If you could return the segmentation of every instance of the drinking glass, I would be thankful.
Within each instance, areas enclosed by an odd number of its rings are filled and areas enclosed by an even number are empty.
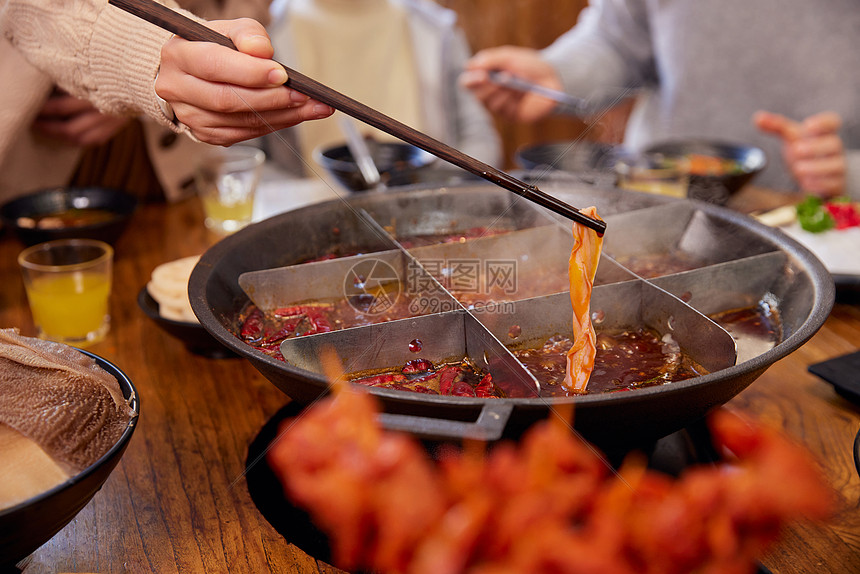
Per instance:
[[[87,346],[103,339],[110,329],[109,299],[112,281],[113,248],[103,241],[87,239],[64,239],[37,244],[22,251],[18,258],[30,307],[39,337],[79,347]]]
[[[201,158],[196,167],[195,177],[198,194],[202,201],[205,215],[205,225],[217,234],[224,235],[232,233],[249,224],[252,218],[255,193],[262,171],[265,155],[262,150],[249,146],[234,145],[228,148],[216,148],[207,153]]]

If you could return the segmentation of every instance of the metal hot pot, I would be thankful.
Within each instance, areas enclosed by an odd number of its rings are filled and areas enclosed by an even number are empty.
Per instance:
[[[597,328],[644,325],[672,336],[710,373],[679,382],[625,392],[548,399],[512,392],[514,398],[488,399],[441,396],[378,388],[369,390],[381,400],[383,425],[429,439],[481,438],[489,440],[515,436],[559,404],[574,402],[574,428],[602,448],[625,447],[666,436],[701,419],[708,411],[730,400],[773,364],[805,343],[822,326],[834,302],[834,286],[829,273],[809,251],[780,232],[742,215],[711,204],[588,185],[576,179],[559,176],[541,182],[541,189],[577,207],[595,205],[608,226],[591,305]],[[191,306],[208,333],[251,363],[268,379],[298,403],[308,404],[328,391],[320,360],[322,348],[334,348],[349,372],[394,366],[416,357],[407,347],[411,340],[423,341],[422,356],[434,361],[464,354],[501,377],[531,385],[531,376],[510,353],[512,328],[516,328],[518,343],[535,342],[571,328],[570,296],[551,282],[535,290],[512,291],[509,304],[502,309],[479,305],[467,310],[430,279],[437,292],[431,309],[426,302],[416,317],[287,340],[281,347],[285,363],[242,343],[232,332],[237,314],[250,300],[238,281],[242,275],[286,266],[289,270],[275,290],[295,302],[344,293],[349,268],[371,258],[400,274],[427,273],[438,261],[511,261],[520,277],[560,277],[565,286],[571,245],[570,222],[509,192],[482,182],[428,189],[404,188],[355,195],[285,213],[248,227],[214,245],[201,258],[189,281]],[[725,332],[705,315],[755,305],[777,309],[781,327],[779,341],[769,345]],[[699,261],[695,268],[644,279],[628,270],[623,262],[672,251]],[[476,228],[508,231],[461,243],[404,248],[409,236],[454,233]],[[326,253],[355,253],[363,255],[296,265]]]

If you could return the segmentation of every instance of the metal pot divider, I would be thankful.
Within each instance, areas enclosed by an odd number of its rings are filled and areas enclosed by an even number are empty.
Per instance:
[[[525,273],[565,274],[570,246],[569,221],[485,185],[467,184],[440,188],[391,190],[303,208],[253,225],[215,244],[203,257],[191,277],[189,290],[192,306],[206,329],[224,344],[250,360],[258,370],[292,398],[306,405],[327,392],[327,383],[315,361],[320,347],[330,343],[347,362],[371,355],[372,361],[354,363],[363,368],[391,367],[416,356],[406,350],[409,340],[423,340],[426,358],[438,360],[458,353],[478,362],[494,357],[492,368],[509,375],[525,371],[509,354],[511,318],[480,304],[463,305],[451,300],[444,270],[433,262],[508,256]],[[781,233],[718,206],[613,189],[598,189],[552,180],[543,187],[578,205],[597,204],[611,231],[607,235],[592,301],[592,312],[600,308],[606,325],[649,326],[664,334],[669,329],[689,354],[713,370],[710,374],[670,384],[627,392],[547,399],[540,398],[478,399],[436,396],[379,388],[369,390],[381,400],[384,424],[428,438],[514,437],[559,403],[575,403],[575,428],[601,447],[659,438],[700,419],[712,408],[730,400],[775,361],[797,348],[821,326],[833,303],[833,280],[814,256]],[[288,340],[281,348],[287,363],[273,359],[239,341],[230,331],[231,321],[248,298],[238,281],[240,274],[291,265],[294,278],[282,286],[284,294],[298,299],[323,292],[310,285],[342,285],[342,270],[362,258],[381,258],[401,270],[405,264],[435,278],[451,306],[419,317]],[[571,315],[569,297],[550,284],[524,296],[512,293],[513,317],[524,333],[519,338],[549,336],[570,326]],[[784,337],[771,348],[754,347],[751,341],[735,340],[703,314],[761,303],[778,308]],[[627,257],[676,250],[700,262],[699,266],[644,281],[621,264]],[[453,233],[478,227],[509,231],[461,243],[408,246],[405,253],[395,247],[415,235]],[[294,265],[328,250],[346,252],[360,246],[360,258]],[[362,225],[361,210],[394,236],[389,241]],[[378,252],[365,248],[374,241]],[[732,360],[736,343],[739,361]]]

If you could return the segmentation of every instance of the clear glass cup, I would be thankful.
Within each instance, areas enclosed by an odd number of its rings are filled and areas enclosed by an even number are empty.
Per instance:
[[[88,239],[64,239],[37,244],[22,251],[18,257],[28,300],[36,327],[38,337],[80,347],[87,346],[103,339],[110,329],[109,300],[112,282],[113,248],[108,244],[101,241]]]
[[[234,145],[228,148],[215,148],[201,157],[196,167],[195,174],[196,187],[204,209],[206,227],[218,234],[224,235],[232,233],[249,224],[252,219],[255,193],[262,171],[265,155],[263,151],[251,146]]]
[[[689,163],[686,158],[669,156],[662,154],[643,154],[623,158],[616,163],[617,184],[620,188],[675,197],[687,197],[689,185]]]

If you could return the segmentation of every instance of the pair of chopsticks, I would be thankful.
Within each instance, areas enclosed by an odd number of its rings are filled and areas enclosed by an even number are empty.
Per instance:
[[[285,85],[417,147],[567,218],[594,230],[602,235],[606,227],[605,222],[584,215],[577,209],[512,176],[461,152],[332,89],[296,71],[284,66],[289,78]],[[152,0],[109,0],[109,4],[113,5],[190,41],[204,41],[211,42],[236,50],[235,46],[229,38]]]
[[[499,85],[524,92],[531,92],[542,96],[558,104],[555,112],[573,115],[579,117],[587,115],[589,108],[588,103],[584,100],[560,91],[551,89],[522,79],[516,76],[497,70],[491,70],[488,75],[490,81]]]

